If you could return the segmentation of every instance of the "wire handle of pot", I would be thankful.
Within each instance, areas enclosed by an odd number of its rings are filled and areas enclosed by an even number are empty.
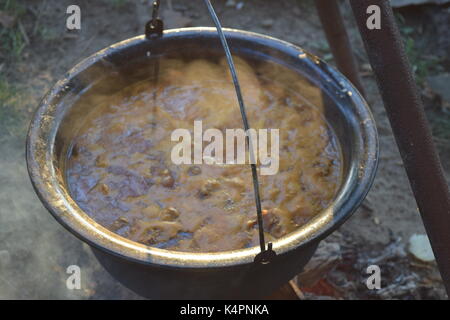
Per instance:
[[[163,34],[164,24],[162,20],[159,16],[160,0],[155,0],[153,3],[152,18],[145,26],[145,35],[147,39],[150,39],[154,37],[161,37]]]
[[[269,242],[266,250],[265,242],[262,211],[257,170],[252,139],[250,135],[246,135],[246,141],[248,146],[250,157],[250,162],[252,173],[254,191],[257,213],[257,217],[259,233],[259,238],[261,251],[254,259],[255,263],[264,264],[270,263],[277,254],[272,249],[272,243]],[[236,93],[245,130],[248,132],[250,128],[246,112],[242,94],[235,67],[231,53],[225,36],[223,32],[222,27],[213,7],[210,0],[204,0],[210,15],[215,25],[226,56],[227,61],[231,74]]]

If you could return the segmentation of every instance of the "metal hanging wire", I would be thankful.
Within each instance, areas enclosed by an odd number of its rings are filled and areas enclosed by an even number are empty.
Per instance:
[[[261,252],[255,258],[255,262],[265,264],[269,263],[276,255],[272,248],[272,243],[268,243],[268,246],[266,250],[263,222],[262,210],[258,178],[257,167],[255,159],[252,137],[248,134],[246,138],[250,156],[250,164],[252,172],[253,183],[255,198],[257,213],[257,217]],[[204,0],[217,31],[226,56],[227,61],[231,74],[237,97],[244,126],[246,133],[250,129],[242,94],[235,67],[229,47],[220,22],[210,1],[211,0]]]
[[[246,141],[249,151],[254,191],[258,225],[259,237],[259,242],[261,251],[254,259],[255,263],[264,264],[270,263],[277,254],[272,249],[272,243],[268,243],[266,249],[261,201],[258,176],[252,139],[251,135],[246,135]],[[233,59],[225,36],[220,22],[210,1],[204,0],[210,15],[216,27],[222,46],[223,46],[235,89],[244,127],[247,132],[250,128],[249,122],[247,116],[243,98]],[[148,40],[163,36],[163,21],[159,17],[160,0],[155,0],[153,4],[152,19],[145,25],[145,35]],[[159,71],[159,63],[156,61],[155,70],[155,77],[157,78]]]

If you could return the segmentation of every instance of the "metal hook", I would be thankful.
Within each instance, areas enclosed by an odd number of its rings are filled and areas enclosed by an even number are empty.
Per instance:
[[[153,2],[153,6],[152,19],[154,20],[158,18],[159,9],[160,5],[160,0],[157,0]]]
[[[145,34],[147,39],[151,39],[153,37],[161,37],[163,34],[164,25],[162,20],[159,17],[160,0],[156,0],[153,2],[152,19],[146,24],[145,29]]]
[[[255,263],[263,265],[266,265],[270,263],[275,259],[276,255],[275,251],[272,248],[272,244],[273,243],[269,242],[266,250],[262,251],[258,254],[255,256],[254,261]]]

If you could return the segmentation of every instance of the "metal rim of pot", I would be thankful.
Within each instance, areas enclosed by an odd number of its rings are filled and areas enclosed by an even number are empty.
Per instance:
[[[62,80],[58,81],[42,100],[39,107],[36,111],[28,131],[26,149],[26,156],[28,172],[35,191],[44,205],[57,221],[77,237],[91,245],[112,254],[135,262],[171,268],[221,268],[251,263],[260,250],[259,246],[237,250],[213,253],[197,253],[173,251],[147,246],[122,237],[100,225],[86,214],[75,202],[63,186],[64,182],[58,174],[59,169],[54,162],[54,144],[61,115],[56,114],[57,104],[51,103],[63,94],[71,80],[88,68],[106,57],[111,53],[125,50],[133,45],[149,41],[142,35],[112,45],[88,57],[71,69]],[[378,164],[378,137],[375,123],[371,112],[367,104],[355,87],[340,73],[317,57],[290,43],[272,37],[251,32],[227,28],[223,30],[227,37],[239,36],[277,48],[294,57],[305,60],[320,73],[325,73],[327,77],[344,86],[356,109],[356,115],[363,142],[359,147],[357,161],[353,161],[347,177],[343,180],[341,188],[331,205],[297,230],[273,242],[273,250],[279,255],[305,245],[313,241],[322,239],[332,232],[348,219],[365,198],[373,182]],[[198,32],[216,34],[215,28],[203,27],[172,29],[163,32],[166,40],[172,37],[192,37]]]

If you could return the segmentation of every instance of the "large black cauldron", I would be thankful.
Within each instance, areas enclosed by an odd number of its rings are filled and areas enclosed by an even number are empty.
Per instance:
[[[90,95],[112,93],[145,76],[153,69],[155,57],[222,57],[224,53],[214,28],[185,28],[165,31],[163,37],[148,40],[142,35],[111,46],[95,54],[83,61],[66,74],[43,99],[31,123],[27,143],[27,162],[30,177],[37,193],[43,203],[56,219],[68,230],[91,246],[102,265],[120,282],[143,296],[153,298],[256,298],[266,295],[296,275],[311,257],[320,241],[341,225],[358,207],[369,190],[376,171],[378,155],[378,143],[375,123],[366,102],[346,78],[327,64],[296,46],[267,36],[236,30],[224,29],[233,54],[256,59],[268,59],[288,67],[303,75],[322,90],[326,117],[337,135],[343,151],[343,181],[331,206],[295,232],[273,242],[273,248],[277,254],[275,261],[267,265],[258,265],[252,262],[260,247],[217,253],[184,253],[153,248],[123,238],[101,226],[84,213],[69,194],[65,176],[65,161],[68,147],[74,134],[86,115],[88,104],[76,104],[78,100]],[[116,79],[105,86],[100,84],[107,77]]]

